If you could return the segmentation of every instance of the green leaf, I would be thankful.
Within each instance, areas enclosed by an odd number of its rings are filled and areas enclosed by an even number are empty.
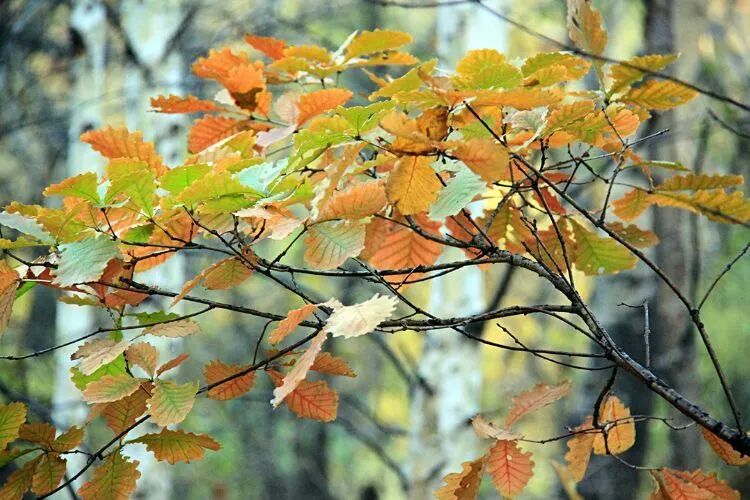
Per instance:
[[[78,389],[82,391],[92,382],[98,380],[107,375],[115,376],[120,375],[127,374],[126,363],[123,355],[119,355],[115,360],[100,367],[90,375],[85,375],[76,367],[71,367],[71,379]]]
[[[53,196],[53,195],[78,198],[83,199],[95,205],[102,204],[97,191],[98,181],[97,173],[91,172],[87,172],[65,180],[60,183],[49,186],[43,192],[44,196]]]
[[[156,188],[155,172],[144,162],[125,159],[112,160],[108,168],[108,173],[110,185],[106,195],[106,203],[111,203],[121,195],[127,196],[133,204],[145,212],[149,217],[153,216],[154,201]]]
[[[477,89],[511,89],[517,87],[522,81],[521,71],[513,65],[507,62],[504,55],[493,49],[470,50],[466,56],[457,63],[454,81],[459,87]]]
[[[608,273],[613,273],[634,268],[638,260],[626,248],[610,237],[600,237],[572,219],[573,230],[575,238],[574,258],[577,268],[588,275],[598,275]]]
[[[177,167],[169,170],[159,178],[159,184],[161,188],[166,190],[173,194],[177,194],[204,176],[211,171],[211,167],[206,164],[196,164],[192,165],[186,165]]]
[[[106,236],[101,236],[72,243],[60,245],[61,257],[55,275],[54,283],[60,286],[65,287],[97,281],[102,275],[109,261],[119,255],[119,250],[116,242]]]
[[[430,208],[429,217],[435,220],[441,221],[449,216],[455,215],[478,195],[482,193],[486,190],[486,182],[466,167],[462,167],[440,192],[437,199]]]
[[[4,450],[9,443],[17,439],[21,427],[25,421],[27,412],[27,407],[23,403],[13,402],[12,403],[0,405],[0,450]]]
[[[373,103],[367,106],[357,106],[347,107],[339,106],[336,110],[337,114],[345,118],[349,124],[353,127],[357,135],[361,135],[371,130],[376,127],[381,117],[395,106],[395,102],[391,100]]]

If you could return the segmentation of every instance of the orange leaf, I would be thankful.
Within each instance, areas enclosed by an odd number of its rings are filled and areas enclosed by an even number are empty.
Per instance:
[[[310,369],[317,372],[331,375],[351,377],[356,377],[356,374],[344,359],[333,355],[328,352],[321,352],[316,358]]]
[[[356,184],[343,191],[335,192],[332,197],[327,200],[323,206],[317,219],[321,221],[337,219],[359,219],[373,215],[381,211],[387,203],[384,186],[382,182],[368,182],[366,183]]]
[[[703,488],[692,482],[691,476],[685,476],[679,471],[668,469],[663,469],[660,474],[661,479],[660,484],[663,493],[671,500],[707,500],[716,498],[712,492]]]
[[[285,338],[318,307],[314,304],[305,304],[302,307],[289,311],[286,318],[280,321],[278,325],[271,334],[268,341],[273,345],[277,344]]]
[[[613,212],[621,219],[627,221],[632,221],[638,217],[653,203],[650,195],[641,189],[633,189],[620,198],[612,202]]]
[[[733,490],[726,482],[719,480],[715,473],[707,474],[698,469],[691,472],[687,471],[670,471],[704,490],[706,490],[715,495],[715,498],[722,500],[740,500],[740,492]]]
[[[241,396],[252,389],[255,381],[256,374],[255,370],[251,372],[241,375],[210,389],[207,394],[208,398],[216,400],[227,400],[234,399]],[[234,375],[248,368],[248,365],[232,365],[226,364],[219,360],[213,360],[204,366],[204,377],[209,385],[218,382]]]
[[[428,210],[431,204],[435,201],[442,186],[435,172],[431,167],[432,158],[423,156],[406,156],[398,159],[394,170],[390,173],[386,183],[386,191],[389,201],[404,215],[410,215]]]
[[[57,487],[63,477],[66,470],[66,460],[53,453],[45,453],[42,457],[36,467],[33,477],[31,491],[38,495],[44,495],[50,492]]]
[[[472,139],[459,143],[454,150],[453,154],[486,182],[493,182],[501,180],[507,180],[511,179],[510,172],[509,154],[506,148],[496,142],[492,139]]]
[[[479,459],[469,462],[462,463],[462,471],[457,473],[450,473],[443,478],[445,485],[434,493],[438,500],[473,500],[477,498],[479,488],[481,481],[481,475],[485,466],[485,457],[480,457]]]
[[[505,426],[510,427],[522,417],[527,414],[550,404],[568,395],[571,389],[571,385],[568,380],[558,385],[552,386],[542,383],[538,384],[532,388],[517,395],[513,398],[511,408],[505,420]]]
[[[4,259],[0,261],[0,337],[5,331],[10,321],[12,307],[15,301],[17,287],[19,280],[19,276],[15,270],[9,266]]]
[[[218,142],[231,136],[240,131],[240,120],[219,116],[206,116],[196,120],[190,130],[188,140],[188,148],[191,153],[198,153],[208,148]]]
[[[134,378],[127,374],[123,375],[106,375],[99,379],[89,383],[83,393],[84,400],[90,403],[104,403],[117,401],[135,392],[140,387],[141,379]]]
[[[165,372],[175,368],[180,365],[189,358],[189,353],[182,353],[177,356],[163,364],[157,369],[156,374],[157,376],[162,374]]]
[[[246,266],[244,262],[237,257],[229,257],[213,264],[202,273],[204,277],[204,287],[210,290],[228,289],[241,283],[251,276],[252,270]]]
[[[141,132],[130,132],[126,127],[107,127],[99,130],[89,131],[81,135],[81,141],[88,143],[92,148],[107,158],[111,159],[124,158],[139,160],[148,164],[155,172],[158,178],[166,169],[152,142],[143,141]]]
[[[420,265],[427,266],[434,264],[444,248],[440,243],[426,238],[410,228],[395,223],[387,222],[389,227],[386,235],[377,251],[370,259],[370,264],[379,269],[398,269],[415,267]],[[415,222],[428,233],[439,234],[440,224],[430,220],[425,216],[421,214],[415,217]]]
[[[189,113],[215,111],[220,109],[214,102],[203,100],[191,95],[184,97],[174,95],[162,96],[152,97],[150,101],[152,108],[156,111],[163,113]]]
[[[270,404],[275,408],[305,379],[318,354],[321,352],[322,346],[327,337],[328,332],[322,329],[313,339],[309,347],[299,358],[290,372],[284,378],[281,385],[273,391],[274,397]]]
[[[141,473],[137,470],[138,461],[131,461],[122,455],[121,451],[117,449],[105,458],[102,464],[94,470],[92,479],[83,485],[78,492],[84,500],[128,500],[136,487],[136,482]]]
[[[516,441],[508,440],[498,440],[486,455],[487,465],[487,471],[498,492],[504,497],[513,497],[520,493],[525,487],[532,476],[534,463],[531,459],[532,454],[528,452],[522,452],[518,447]]]
[[[605,444],[605,435],[602,433],[596,434],[594,440],[594,453],[599,455],[610,454],[616,455],[627,451],[635,443],[635,426],[634,421],[630,416],[630,411],[616,396],[610,395],[601,406],[600,410],[599,423],[606,427],[606,447]]]
[[[286,45],[284,41],[275,38],[258,36],[248,34],[243,38],[247,43],[257,50],[258,50],[274,60],[280,59],[284,57],[284,49]]]
[[[584,423],[574,429],[579,432],[569,439],[567,443],[569,450],[565,456],[570,473],[572,474],[576,481],[581,481],[585,475],[589,462],[596,432],[580,432],[591,428],[593,418],[589,417]]]
[[[297,103],[298,113],[296,124],[299,127],[310,119],[318,115],[342,105],[352,97],[352,92],[348,90],[335,88],[333,89],[325,89],[319,90],[302,95]]]
[[[51,449],[55,439],[56,431],[55,427],[48,423],[44,422],[36,422],[34,423],[27,423],[22,425],[18,435],[19,439],[39,445],[46,449]]]
[[[217,442],[208,435],[189,433],[181,430],[175,431],[167,429],[162,429],[160,433],[145,434],[131,441],[145,444],[148,450],[152,452],[157,460],[162,461],[166,461],[172,465],[179,461],[188,463],[192,460],[199,460],[203,458],[205,449],[209,449],[217,452],[221,447]]]
[[[701,426],[701,432],[704,438],[716,454],[726,463],[730,465],[745,465],[750,463],[750,456],[744,455],[733,449],[731,445],[706,429]]]
[[[329,388],[325,381],[318,381],[312,382],[304,380],[283,400],[289,409],[300,417],[325,422],[334,421],[337,415],[338,401],[338,392]],[[273,382],[277,387],[282,384],[283,375],[276,371],[271,370],[267,371]]]
[[[146,403],[153,386],[149,383],[144,383],[141,388],[130,395],[118,401],[107,404],[102,413],[108,427],[116,434],[120,434],[134,424],[137,418],[141,416],[145,412],[147,407]]]

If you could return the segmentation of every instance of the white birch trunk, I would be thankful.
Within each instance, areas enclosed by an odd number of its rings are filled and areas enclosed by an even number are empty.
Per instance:
[[[81,133],[101,127],[103,116],[102,97],[105,85],[105,65],[107,38],[107,23],[105,6],[102,2],[91,0],[77,0],[72,3],[70,22],[71,28],[80,39],[80,52],[75,55],[72,65],[73,84],[70,103],[69,144],[67,160],[67,176],[73,176],[85,171],[101,169],[103,162],[100,156],[79,140]],[[80,393],[70,379],[72,363],[70,357],[76,346],[55,351],[55,386],[52,403],[56,413],[56,424],[63,428],[82,423],[86,417],[86,406],[70,404],[80,399]],[[95,326],[95,315],[91,308],[58,303],[56,319],[56,344],[64,343],[92,331]],[[85,456],[74,454],[67,457],[69,470],[75,473],[85,465]],[[79,479],[72,485],[76,488],[83,482]]]
[[[409,478],[410,482],[410,499],[430,499],[446,473],[461,471],[460,463],[475,458],[481,452],[468,420],[480,411],[482,380],[480,346],[450,329],[430,332],[426,337],[419,366],[420,375],[431,389],[430,394],[420,386],[415,387],[411,405]],[[468,49],[494,48],[503,53],[507,48],[506,27],[472,5],[438,9],[436,26],[437,38],[437,53],[444,68],[452,68]],[[430,299],[430,312],[443,317],[474,314],[485,308],[485,286],[483,272],[474,266],[446,275],[433,281]],[[451,249],[441,259],[447,261],[466,257],[460,250]]]
[[[125,86],[126,90],[126,124],[130,130],[139,130],[144,134],[144,138],[155,142],[157,150],[169,166],[176,166],[183,160],[186,149],[185,134],[188,119],[183,115],[168,115],[149,112],[151,97],[161,94],[182,94],[181,86],[184,75],[185,61],[175,49],[173,39],[183,22],[185,14],[181,0],[126,0],[121,4],[120,17],[123,31],[128,41],[134,57],[126,66]],[[139,468],[141,472],[137,494],[144,498],[162,500],[170,498],[172,491],[172,467],[165,463],[156,461],[151,453],[142,446],[134,446],[128,449],[128,455],[140,462]],[[179,290],[185,281],[185,263],[181,255],[176,255],[163,264],[146,273],[141,277],[144,281],[169,290]],[[177,354],[181,343],[178,339],[156,339],[151,341],[159,349],[163,362]],[[151,424],[132,432],[133,436],[157,430]],[[156,308],[167,307],[163,301]]]

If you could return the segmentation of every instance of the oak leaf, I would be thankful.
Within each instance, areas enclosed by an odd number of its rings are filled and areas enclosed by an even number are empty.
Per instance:
[[[256,371],[251,371],[242,375],[236,375],[240,372],[245,370],[250,367],[246,365],[230,365],[218,360],[213,360],[204,366],[204,374],[207,384],[211,385],[227,378],[235,376],[230,380],[210,389],[207,394],[208,398],[216,400],[228,400],[237,398],[251,390],[254,384],[256,375]]]
[[[167,429],[162,429],[160,433],[156,433],[146,434],[130,441],[136,443],[141,443],[145,444],[148,450],[152,452],[157,460],[162,461],[166,461],[171,464],[179,462],[189,462],[193,460],[199,460],[203,458],[205,449],[217,451],[222,447],[216,441],[209,436],[204,434],[195,434],[179,430],[175,431]]]
[[[128,460],[118,449],[107,456],[101,465],[94,470],[92,478],[80,488],[78,492],[84,500],[128,500],[136,487],[136,481],[141,475],[137,468],[140,462]]]
[[[179,384],[169,381],[156,380],[154,383],[154,389],[152,394],[148,401],[148,407],[152,420],[158,425],[164,427],[181,422],[192,409],[199,386],[197,382],[193,382],[184,384]]]
[[[519,494],[525,487],[533,475],[534,462],[531,458],[532,454],[528,452],[523,452],[518,446],[516,441],[510,440],[498,440],[489,451],[486,456],[486,470],[499,493],[504,497],[513,497]]]
[[[335,420],[337,415],[338,401],[338,393],[334,390],[329,388],[326,382],[321,380],[313,382],[304,380],[284,399],[284,402],[290,410],[301,418],[311,419],[323,422],[329,422]],[[283,377],[280,373],[272,370],[267,371],[273,382],[277,387],[282,384]]]

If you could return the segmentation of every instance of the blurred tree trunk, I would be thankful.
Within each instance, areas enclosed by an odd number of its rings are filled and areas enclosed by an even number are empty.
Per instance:
[[[480,411],[482,376],[481,370],[482,362],[480,344],[468,340],[453,330],[432,332],[424,337],[422,354],[418,370],[427,387],[417,383],[413,388],[410,425],[409,494],[412,499],[430,499],[446,473],[459,471],[461,462],[472,459],[479,453],[478,442],[468,421]],[[507,48],[506,26],[485,15],[472,5],[438,8],[436,23],[436,51],[444,68],[452,67],[469,50],[479,48],[494,48],[504,53]],[[442,317],[473,314],[482,311],[485,306],[484,276],[479,268],[467,268],[461,272],[453,273],[432,281],[429,310]],[[445,261],[464,257],[451,250],[442,257]]]
[[[89,130],[101,127],[103,121],[102,98],[105,86],[105,71],[107,36],[106,6],[101,2],[92,0],[78,0],[71,3],[70,32],[74,53],[71,69],[72,87],[70,103],[69,140],[67,163],[67,176],[73,176],[85,171],[102,168],[102,158],[79,140],[80,135]],[[55,350],[54,357],[56,373],[52,405],[56,409],[57,425],[64,428],[83,422],[87,413],[84,405],[70,405],[79,399],[79,392],[70,379],[71,355],[76,346]],[[94,329],[95,317],[92,308],[58,303],[56,326],[57,332],[55,343],[60,344],[82,336]],[[72,454],[68,458],[69,471],[77,471],[85,465],[85,455]]]
[[[158,152],[169,166],[173,167],[182,163],[187,149],[185,139],[188,122],[187,116],[150,113],[150,98],[162,94],[183,95],[183,82],[187,62],[180,52],[180,36],[189,25],[193,12],[184,7],[182,0],[123,0],[119,13],[119,26],[124,36],[126,47],[125,87],[126,91],[125,113],[128,129],[141,131],[146,139],[154,142]],[[139,446],[130,451],[132,457],[140,462],[141,478],[138,485],[137,496],[148,499],[165,500],[171,496],[173,468],[166,463],[156,461],[152,453]],[[144,275],[143,279],[147,282],[168,290],[179,290],[185,281],[185,261],[182,255],[175,255],[163,265]],[[178,339],[156,339],[152,341],[162,353],[172,357],[179,353],[182,342]],[[156,426],[148,425],[137,431],[135,435],[156,431]],[[167,308],[168,301],[160,300],[151,305],[156,310]],[[181,304],[176,307],[175,312],[181,313]]]

